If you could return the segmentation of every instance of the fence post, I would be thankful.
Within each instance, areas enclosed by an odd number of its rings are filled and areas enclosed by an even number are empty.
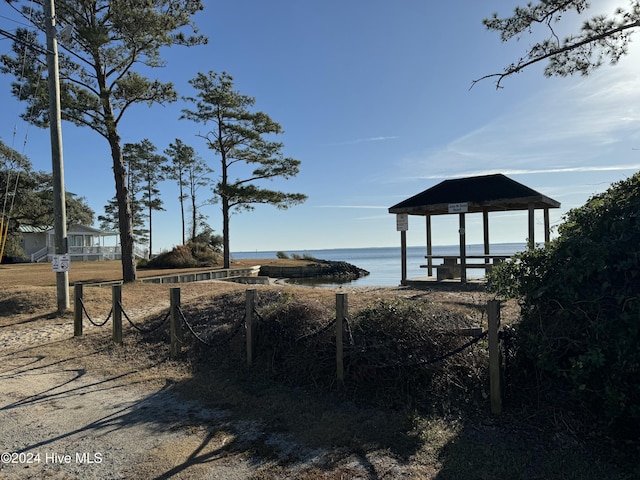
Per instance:
[[[339,388],[344,388],[344,368],[343,329],[343,324],[348,315],[348,298],[346,293],[338,293],[336,296],[336,374]]]
[[[112,341],[118,344],[122,344],[122,313],[121,309],[122,289],[121,285],[112,285],[112,314],[113,328]]]
[[[255,314],[254,316],[256,297],[256,289],[246,289],[245,316],[246,339],[247,353],[247,366],[251,367],[253,364],[255,349],[256,331]]]
[[[180,297],[180,287],[174,287],[170,289],[170,349],[171,357],[176,358],[181,352],[181,346],[183,339],[180,314],[179,310],[181,298]]]
[[[490,300],[487,305],[488,325],[489,370],[490,392],[491,413],[496,414],[500,414],[502,409],[502,388],[501,384],[502,372],[502,358],[499,340],[500,318],[500,301],[496,300]]]
[[[74,284],[74,337],[78,336],[82,336],[83,332],[83,310],[82,306],[83,294],[83,284],[79,282]]]

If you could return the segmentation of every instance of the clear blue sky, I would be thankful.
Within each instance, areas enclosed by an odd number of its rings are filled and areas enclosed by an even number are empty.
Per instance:
[[[535,37],[504,44],[480,22],[493,12],[508,15],[519,2],[509,0],[432,2],[421,0],[355,0],[349,1],[249,0],[219,1],[205,0],[205,10],[195,20],[210,44],[190,49],[175,47],[165,52],[167,67],[154,72],[160,79],[173,81],[181,95],[193,95],[187,80],[210,70],[231,73],[238,91],[256,98],[256,106],[283,126],[284,154],[302,161],[300,174],[292,180],[272,182],[269,187],[308,194],[308,201],[283,212],[267,205],[231,217],[231,251],[289,250],[400,245],[394,217],[386,212],[390,206],[448,178],[500,172],[563,203],[561,209],[552,211],[551,222],[556,225],[567,210],[580,205],[589,197],[640,169],[640,138],[640,49],[633,43],[629,54],[615,67],[605,66],[590,77],[544,78],[541,64],[505,81],[500,91],[490,79],[469,89],[473,79],[498,71],[524,53]],[[115,192],[108,143],[94,132],[63,123],[66,190],[86,198],[98,216]],[[124,142],[138,142],[147,137],[162,151],[177,137],[189,144],[218,172],[217,160],[196,135],[203,127],[179,118],[184,103],[162,106],[135,106],[119,127]],[[9,76],[0,76],[0,139],[29,157],[36,169],[51,171],[49,133],[26,125],[17,118],[24,108],[11,97]],[[166,211],[154,213],[154,251],[171,248],[181,242],[178,189],[168,181],[161,186]],[[491,242],[524,242],[528,232],[526,214],[490,214]],[[457,244],[457,218],[436,217],[433,221],[435,245]],[[410,245],[425,244],[424,219],[410,216],[408,239]],[[482,243],[481,215],[467,216],[467,243]],[[16,18],[3,1],[0,5],[0,28],[13,31]],[[214,230],[221,234],[220,206],[213,205],[205,211]],[[599,2],[599,8],[610,14],[617,2]],[[11,41],[0,38],[0,54],[10,51]],[[537,240],[542,237],[542,213],[537,222]]]

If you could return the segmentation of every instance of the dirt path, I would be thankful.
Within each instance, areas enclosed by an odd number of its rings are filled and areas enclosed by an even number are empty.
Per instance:
[[[62,361],[51,359],[46,353],[46,347],[68,335],[70,324],[59,323],[52,325],[32,325],[27,336],[22,328],[11,331],[5,327],[0,335],[0,343],[5,353],[9,347],[11,352],[4,355],[0,368],[0,444],[0,478],[7,479],[76,479],[187,478],[240,479],[249,477],[254,466],[242,455],[242,443],[252,440],[251,429],[245,426],[243,434],[238,434],[238,426],[227,423],[225,412],[206,409],[194,402],[185,401],[161,387],[152,389],[147,385],[133,385],[126,374],[98,379],[75,365],[73,359]]]
[[[296,473],[308,472],[316,466],[325,473],[335,468],[350,478],[371,478],[370,473],[378,470],[395,473],[390,478],[407,478],[408,468],[378,453],[342,458],[335,464],[335,452],[312,450],[296,443],[285,433],[268,432],[258,424],[230,418],[228,412],[206,408],[194,401],[186,401],[170,390],[171,384],[161,385],[138,380],[134,370],[119,369],[117,374],[102,376],[84,368],[83,349],[74,350],[74,341],[70,337],[73,327],[71,319],[36,318],[0,323],[0,479],[200,479],[297,478]],[[273,476],[274,465],[279,476]]]

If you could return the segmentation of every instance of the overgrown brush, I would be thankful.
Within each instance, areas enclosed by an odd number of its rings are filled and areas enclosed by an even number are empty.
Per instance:
[[[424,301],[398,299],[384,300],[356,313],[344,323],[344,341],[345,393],[355,399],[386,406],[415,405],[433,407],[446,410],[479,399],[486,384],[487,351],[484,339],[457,353],[458,348],[470,342],[470,338],[454,335],[453,330],[472,326],[471,320],[454,316]],[[336,389],[336,334],[334,306],[307,299],[298,299],[286,292],[261,292],[259,299],[254,375],[261,375],[266,379],[296,386],[312,386],[328,389]],[[203,340],[215,346],[213,350],[188,338],[197,351],[222,357],[227,361],[234,359],[240,369],[244,363],[245,343],[244,329],[237,331],[244,314],[245,298],[240,292],[215,298],[187,313],[194,330]]]
[[[190,242],[186,245],[180,245],[175,247],[170,251],[162,253],[146,262],[146,268],[190,268],[199,267],[216,266],[221,264],[221,255],[210,246],[204,243]]]
[[[579,415],[587,423],[600,422],[614,435],[637,438],[640,421],[640,295],[640,172],[626,180],[615,184],[607,192],[591,197],[584,206],[570,211],[559,229],[560,237],[545,247],[521,253],[515,260],[498,267],[491,276],[491,288],[498,293],[522,299],[522,319],[516,330],[517,367],[513,374],[523,380],[536,380],[530,387],[539,399],[554,405],[562,403]]]

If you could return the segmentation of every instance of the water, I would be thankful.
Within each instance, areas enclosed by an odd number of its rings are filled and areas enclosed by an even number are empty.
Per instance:
[[[309,255],[319,259],[341,261],[345,261],[370,272],[369,275],[347,283],[351,286],[398,286],[401,278],[401,247],[375,247],[373,248],[358,248],[285,251],[290,256],[294,254],[301,255]],[[427,270],[419,266],[425,264],[426,247],[422,246],[407,247],[407,275],[408,279],[427,276]],[[492,254],[509,255],[525,250],[527,244],[521,243],[504,243],[500,244],[492,244],[490,250]],[[277,251],[255,251],[251,252],[238,252],[232,253],[232,258],[239,259],[262,258],[277,258]],[[459,255],[459,245],[433,246],[433,255]],[[484,253],[484,245],[478,244],[476,245],[467,245],[467,255],[480,255]],[[483,276],[484,272],[480,269],[471,269],[467,271],[468,278],[478,278]],[[336,285],[332,282],[327,282],[320,285]],[[315,286],[320,284],[314,281]]]

